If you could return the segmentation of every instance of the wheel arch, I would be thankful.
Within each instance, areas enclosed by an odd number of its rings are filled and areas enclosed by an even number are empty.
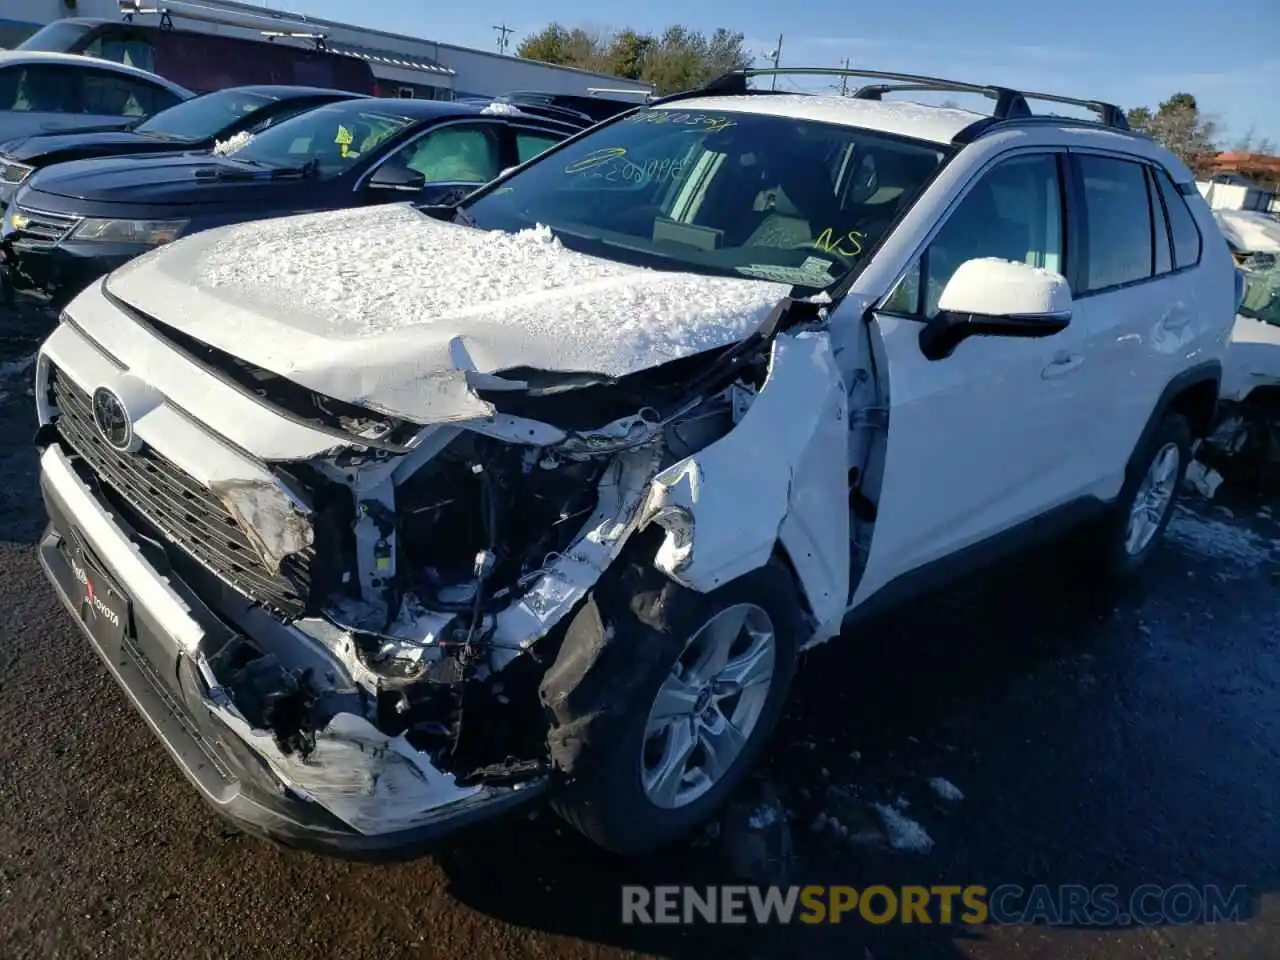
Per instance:
[[[1193,439],[1202,439],[1211,432],[1216,419],[1222,376],[1222,364],[1218,359],[1201,363],[1181,372],[1171,379],[1162,392],[1133,450],[1126,470],[1133,470],[1135,454],[1143,450],[1168,414],[1177,413],[1185,417],[1190,425]]]

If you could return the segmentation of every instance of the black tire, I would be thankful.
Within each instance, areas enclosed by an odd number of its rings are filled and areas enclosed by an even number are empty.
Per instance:
[[[703,595],[675,584],[646,563],[629,563],[600,581],[570,623],[555,662],[541,680],[540,695],[550,721],[548,743],[555,771],[552,805],[567,822],[600,846],[623,855],[640,855],[686,836],[714,814],[753,765],[780,717],[794,672],[801,618],[798,593],[790,571],[782,563],[774,562]],[[772,622],[776,643],[774,673],[758,721],[728,772],[704,794],[681,808],[659,807],[647,797],[641,779],[641,758],[649,712],[660,687],[686,648],[690,636],[717,611],[746,602],[765,610]]]
[[[1096,560],[1096,573],[1106,582],[1122,584],[1132,580],[1146,564],[1159,543],[1174,513],[1191,458],[1192,432],[1187,419],[1179,413],[1169,413],[1134,453],[1126,473],[1126,481],[1115,503],[1093,531],[1089,547]],[[1159,453],[1171,443],[1177,447],[1179,460],[1171,498],[1152,538],[1141,550],[1131,553],[1126,548],[1130,513],[1149,469]]]

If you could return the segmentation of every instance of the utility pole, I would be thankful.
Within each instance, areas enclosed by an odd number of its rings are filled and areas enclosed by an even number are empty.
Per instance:
[[[848,77],[847,74],[841,76],[840,95],[843,97],[847,96],[847,85]],[[850,69],[850,58],[846,57],[843,62],[843,68],[846,70]]]
[[[780,33],[777,44],[771,55],[772,63],[775,70],[779,67],[783,38],[783,34]],[[777,74],[772,75],[771,89],[776,90],[777,80]]]
[[[497,45],[499,54],[505,54],[509,43],[508,39],[509,35],[513,33],[514,29],[507,26],[505,22],[500,25],[495,25],[491,28],[499,34]]]

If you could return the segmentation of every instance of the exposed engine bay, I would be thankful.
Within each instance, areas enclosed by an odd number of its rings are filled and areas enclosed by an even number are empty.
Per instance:
[[[664,539],[688,550],[688,511],[677,507],[644,510],[654,477],[730,433],[749,411],[770,373],[773,338],[763,334],[732,347],[610,383],[560,383],[521,372],[525,390],[487,393],[497,412],[495,423],[428,426],[405,454],[371,448],[345,448],[322,460],[278,466],[282,485],[308,506],[313,535],[306,612],[288,625],[321,645],[336,670],[242,640],[232,649],[206,652],[206,672],[252,731],[268,732],[283,759],[310,764],[336,719],[354,713],[382,735],[424,754],[460,788],[518,782],[546,773],[545,721],[538,699],[538,682],[555,654],[557,629],[637,530],[648,525],[646,549],[651,558]]]

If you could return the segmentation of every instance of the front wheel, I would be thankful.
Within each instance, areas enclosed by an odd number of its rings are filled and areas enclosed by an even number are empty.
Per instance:
[[[1114,506],[1098,531],[1097,551],[1103,576],[1114,581],[1127,581],[1144,567],[1171,519],[1191,457],[1192,434],[1186,417],[1172,412],[1164,418],[1159,426],[1135,454],[1124,486]]]
[[[688,834],[717,811],[757,758],[780,716],[794,670],[800,619],[798,595],[789,570],[773,562],[705,595],[678,586],[647,565],[634,564],[619,577],[599,584],[570,625],[556,661],[544,677],[540,695],[551,719],[549,743],[558,778],[552,804],[569,823],[602,847],[627,855],[644,853]]]

